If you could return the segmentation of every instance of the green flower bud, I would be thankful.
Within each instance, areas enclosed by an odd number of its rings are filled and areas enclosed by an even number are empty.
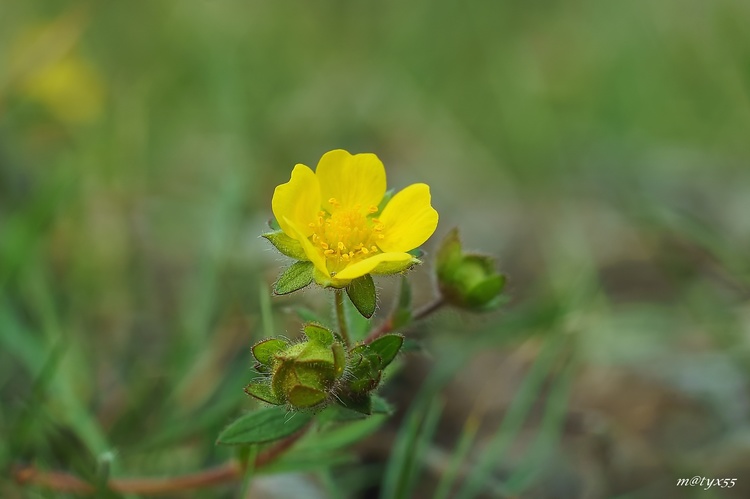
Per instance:
[[[401,335],[390,334],[381,337],[369,344],[358,345],[351,350],[347,366],[348,375],[346,381],[339,386],[336,399],[342,405],[350,409],[367,414],[371,414],[371,392],[376,389],[381,382],[383,371],[394,359],[402,347],[404,339]]]
[[[453,229],[444,240],[437,255],[437,274],[439,287],[444,298],[448,303],[461,308],[478,311],[491,309],[498,304],[500,294],[505,286],[505,276],[496,271],[493,259],[488,256],[476,254],[468,254],[463,252],[457,229]]]
[[[307,324],[303,329],[307,340],[292,344],[282,339],[272,338],[260,342],[253,347],[253,354],[257,361],[256,370],[265,376],[250,383],[245,390],[248,394],[266,402],[277,405],[287,404],[295,408],[307,408],[319,405],[328,400],[337,382],[343,374],[346,362],[345,349],[329,330],[317,324]]]

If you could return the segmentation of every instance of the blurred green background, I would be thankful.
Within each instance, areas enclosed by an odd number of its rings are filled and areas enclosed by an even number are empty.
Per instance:
[[[213,444],[222,425],[255,405],[241,391],[251,376],[249,346],[270,331],[292,335],[300,328],[295,305],[327,312],[329,295],[317,288],[288,298],[267,299],[269,286],[286,262],[257,237],[266,228],[274,186],[286,181],[295,162],[314,166],[324,151],[376,152],[385,163],[391,188],[426,181],[441,219],[437,233],[426,246],[428,262],[414,273],[416,303],[432,297],[430,257],[442,236],[457,225],[467,246],[495,255],[509,277],[508,302],[499,312],[477,317],[449,310],[414,331],[428,353],[406,355],[386,394],[400,411],[381,431],[380,442],[399,441],[399,423],[426,375],[450,371],[439,384],[442,403],[434,433],[425,437],[410,494],[433,498],[438,478],[453,468],[457,488],[474,475],[486,497],[750,497],[750,3],[743,0],[687,0],[483,2],[276,2],[213,0],[130,2],[0,2],[0,7],[0,496],[57,498],[58,494],[16,486],[10,476],[11,465],[29,462],[90,477],[109,457],[113,476],[176,475],[221,462],[232,453]],[[303,497],[293,487],[306,486],[305,497],[375,497],[393,447],[363,443],[354,450],[370,464],[317,476],[276,477],[252,497]],[[552,348],[574,365],[571,384],[557,390],[555,365],[535,360]],[[677,477],[739,478],[733,489],[675,487]],[[392,308],[393,281],[382,278],[379,317]],[[513,440],[495,459],[482,460],[498,434]],[[536,395],[526,413],[515,408],[525,386]],[[223,487],[200,497],[238,497],[240,488]],[[458,351],[466,355],[457,372],[443,369]],[[546,365],[547,380],[537,386],[526,382]]]

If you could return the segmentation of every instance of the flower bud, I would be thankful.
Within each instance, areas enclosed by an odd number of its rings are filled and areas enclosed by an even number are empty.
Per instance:
[[[437,274],[440,290],[445,300],[452,305],[470,310],[481,311],[490,309],[498,304],[500,294],[505,284],[505,276],[497,272],[492,258],[484,255],[464,253],[462,248],[457,229],[453,229],[444,240],[437,255]]]
[[[307,324],[304,328],[306,340],[298,343],[291,344],[280,338],[271,338],[260,342],[253,347],[253,354],[257,361],[256,370],[265,376],[250,383],[245,389],[246,393],[266,402],[277,405],[287,404],[295,408],[307,408],[316,406],[328,400],[337,381],[343,374],[346,361],[344,347],[333,335],[331,331],[317,324]]]

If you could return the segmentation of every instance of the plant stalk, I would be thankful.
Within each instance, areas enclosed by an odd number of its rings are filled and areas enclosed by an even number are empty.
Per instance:
[[[344,290],[340,289],[335,289],[334,293],[335,297],[335,313],[337,318],[339,333],[344,340],[347,348],[351,348],[351,344],[345,312],[344,299]]]

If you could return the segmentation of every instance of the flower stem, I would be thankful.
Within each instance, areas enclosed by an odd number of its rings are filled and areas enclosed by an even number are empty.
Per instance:
[[[111,479],[106,484],[106,488],[115,492],[142,495],[155,495],[170,494],[225,484],[241,479],[245,471],[240,463],[232,460],[222,465],[186,475],[164,478],[129,478]],[[91,484],[74,475],[59,471],[44,471],[31,466],[17,467],[13,473],[15,480],[22,485],[34,485],[61,492],[73,493],[79,495],[93,495],[98,490]],[[310,426],[309,425],[258,454],[254,462],[253,469],[257,469],[274,461],[306,433]]]
[[[442,297],[440,297],[412,312],[412,322],[424,319],[444,306],[445,302]],[[369,344],[380,337],[394,330],[393,323],[393,318],[389,317],[376,328],[372,329],[364,341],[365,344]]]
[[[347,347],[350,348],[351,344],[349,336],[348,327],[345,313],[344,300],[344,291],[341,289],[335,289],[334,293],[335,295],[335,312],[337,317],[339,332]]]

